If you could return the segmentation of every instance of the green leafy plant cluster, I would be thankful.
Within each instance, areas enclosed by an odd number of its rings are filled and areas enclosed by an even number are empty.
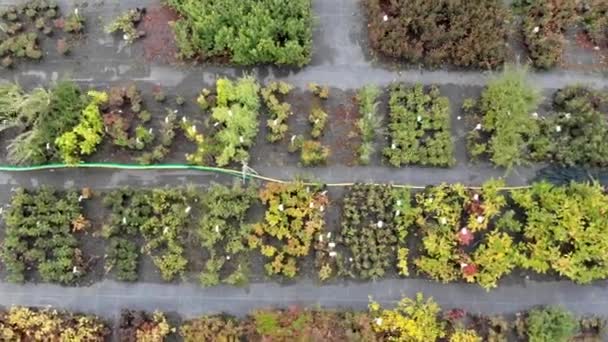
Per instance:
[[[543,161],[553,161],[566,166],[584,165],[602,167],[608,165],[608,120],[605,113],[601,109],[606,103],[606,97],[605,93],[580,86],[571,86],[557,91],[553,99],[554,113],[539,120],[540,134],[532,143],[533,158]]]
[[[288,149],[289,153],[294,153],[300,150],[300,161],[303,166],[315,166],[325,164],[330,154],[330,149],[319,141],[327,124],[328,115],[322,107],[321,101],[327,100],[329,96],[329,88],[326,86],[321,86],[315,83],[309,83],[308,87],[310,91],[314,95],[313,99],[311,112],[307,118],[312,127],[310,134],[313,139],[307,139],[302,135],[292,136]]]
[[[293,90],[293,86],[285,82],[280,81],[276,81],[270,83],[261,90],[262,97],[269,111],[270,117],[267,121],[266,125],[270,131],[267,136],[267,140],[274,143],[283,139],[289,128],[286,120],[293,114],[290,103],[285,102],[281,102],[277,96],[285,96]]]
[[[164,160],[169,153],[172,144],[179,126],[175,110],[167,109],[166,112],[167,113],[163,121],[162,121],[158,136],[153,137],[156,144],[151,151],[146,151],[137,158],[138,163],[146,165]],[[191,131],[186,131],[186,135],[188,139],[198,139],[196,136],[196,132],[194,132],[195,136],[190,135]],[[190,157],[186,156],[189,162],[193,161],[195,157]],[[197,148],[197,152],[195,155],[199,153]]]
[[[313,246],[313,240],[316,234],[322,233],[325,227],[324,213],[329,203],[328,197],[324,192],[320,192],[318,188],[306,186],[300,182],[293,183],[268,183],[260,192],[260,200],[267,206],[263,221],[253,225],[248,241],[250,249],[260,249],[261,253],[271,261],[264,266],[268,275],[281,275],[287,278],[294,278],[298,271],[298,259],[308,255]]]
[[[10,207],[5,211],[3,216],[6,227],[4,242],[2,248],[2,257],[7,273],[7,280],[11,282],[24,282],[29,269],[33,269],[38,272],[43,281],[67,284],[73,283],[85,273],[85,259],[78,247],[79,243],[75,234],[77,223],[86,223],[86,219],[82,216],[78,193],[72,192],[62,195],[48,188],[43,188],[38,191],[30,192],[20,188],[13,194]]]
[[[416,164],[438,166],[452,166],[455,162],[453,155],[453,144],[450,131],[450,119],[449,100],[445,97],[440,96],[439,90],[435,87],[425,90],[421,84],[408,88],[401,84],[392,86],[389,104],[390,108],[390,121],[389,125],[390,141],[390,146],[384,149],[384,153],[390,164],[397,167],[406,164]]]
[[[109,245],[106,259],[106,270],[116,269],[116,274],[119,279],[132,281],[137,279],[137,270],[139,255],[136,244],[132,240],[138,236],[142,236],[144,241],[142,252],[149,254],[165,280],[173,280],[176,276],[184,274],[188,262],[185,256],[184,245],[186,229],[191,218],[191,208],[190,204],[197,196],[192,190],[174,189],[161,189],[143,190],[124,189],[111,192],[104,198],[104,204],[112,210],[108,222],[104,225],[103,234],[109,241]]]
[[[411,199],[409,190],[393,188],[388,185],[377,185],[355,184],[349,191],[344,199],[341,224],[340,242],[347,246],[351,256],[349,264],[351,275],[357,278],[368,279],[377,279],[383,277],[387,271],[394,265],[399,265],[398,272],[402,275],[409,275],[408,262],[407,236],[415,217],[415,213],[410,206]]]
[[[608,205],[608,196],[600,186],[577,183],[559,187],[546,183],[536,183],[529,189],[512,192],[514,202],[525,211],[523,252],[525,256],[521,265],[540,273],[545,273],[551,270],[578,283],[586,283],[608,277],[608,258],[604,252],[608,243],[606,231],[608,230],[608,217],[605,212]]]
[[[529,342],[542,342],[546,341],[567,342],[576,337],[576,333],[579,327],[579,323],[571,313],[564,309],[559,307],[548,307],[530,310],[524,317],[520,316],[516,322],[516,326],[518,329],[518,335],[523,338],[527,338]]]
[[[258,132],[258,113],[260,109],[259,85],[252,76],[246,76],[234,82],[226,78],[217,79],[217,88],[216,105],[213,109],[211,117],[214,122],[215,132],[211,137],[209,145],[209,150],[218,166],[224,166],[232,162],[246,162],[249,158],[248,149],[253,143]]]
[[[0,119],[2,123],[0,130],[11,128],[17,128],[21,132],[8,144],[8,160],[16,164],[42,164],[57,157],[57,151],[55,147],[55,140],[78,124],[86,104],[86,98],[82,95],[78,86],[71,82],[61,82],[49,91],[42,88],[36,88],[27,94],[20,86],[11,83],[0,85]]]
[[[524,41],[529,51],[530,57],[534,66],[541,69],[548,69],[553,67],[558,64],[561,58],[565,43],[564,33],[567,28],[576,22],[576,8],[577,2],[574,0],[540,0],[533,2],[526,8],[522,26]]]
[[[0,339],[7,341],[80,341],[101,342],[105,341],[110,332],[109,328],[99,317],[57,311],[50,309],[32,309],[25,307],[12,307],[8,311],[0,313]]]
[[[359,109],[360,117],[357,121],[356,125],[361,137],[361,144],[357,152],[359,163],[363,165],[368,165],[375,150],[374,141],[378,132],[381,128],[381,119],[378,113],[377,108],[379,103],[377,102],[380,94],[380,90],[377,86],[369,85],[360,89],[357,94],[357,101],[359,105]]]
[[[246,65],[266,63],[303,66],[310,61],[312,46],[312,9],[310,0],[242,0],[238,4],[215,1],[188,0],[166,0],[166,4],[175,9],[182,17],[173,24],[176,41],[182,57],[187,58],[199,57],[206,59],[230,60],[232,63]]]
[[[328,114],[322,109],[318,107],[313,108],[309,116],[309,121],[312,126],[311,135],[313,138],[317,139],[321,137],[326,126],[328,118]]]
[[[208,255],[204,270],[200,277],[200,281],[203,286],[213,286],[220,283],[220,271],[225,270],[231,273],[222,281],[234,285],[246,285],[248,281],[248,252],[247,239],[250,234],[251,226],[245,223],[245,217],[257,197],[256,187],[250,186],[245,188],[236,182],[232,187],[216,184],[212,185],[201,199],[201,208],[202,216],[199,223],[198,234],[202,246]]]
[[[65,18],[59,18],[60,10],[55,1],[47,0],[29,0],[18,5],[10,6],[0,11],[0,64],[4,67],[12,67],[17,59],[27,58],[37,60],[43,58],[43,52],[39,43],[44,37],[53,35],[53,26],[60,28],[69,33],[80,33],[84,28],[84,18],[76,13],[71,14]],[[56,40],[59,47],[60,41],[64,46],[64,53],[69,50],[66,36]]]
[[[499,217],[503,208],[506,204],[506,198],[497,190],[504,185],[499,181],[489,181],[483,185],[481,191],[468,190],[461,185],[442,185],[428,188],[423,192],[416,194],[416,204],[417,212],[416,223],[422,235],[422,244],[419,257],[414,261],[419,271],[434,279],[445,282],[461,279],[477,283],[487,289],[496,287],[499,279],[518,265],[519,257],[517,245],[508,230],[515,230],[518,226],[508,221],[499,222],[494,230],[489,228],[494,219]],[[506,219],[513,219],[510,215],[505,215]]]
[[[80,157],[92,154],[96,149],[97,145],[102,141],[104,133],[104,126],[103,119],[101,115],[100,106],[104,105],[108,100],[108,96],[106,92],[88,91],[89,102],[83,111],[79,123],[70,130],[64,133],[54,141],[59,150],[60,156],[65,163],[72,164],[76,164],[81,161]]]
[[[422,293],[418,293],[415,299],[403,298],[394,309],[384,309],[377,303],[372,301],[369,305],[370,315],[375,318],[372,326],[374,330],[388,341],[402,341],[423,342],[436,341],[446,336],[446,323],[440,319],[439,315],[441,310],[440,306],[431,298],[425,300]]]
[[[136,40],[141,37],[145,35],[145,31],[138,31],[135,26],[140,22],[142,18],[145,13],[145,9],[135,8],[137,9],[130,9],[125,12],[112,21],[105,29],[107,33],[123,32],[123,38],[127,43],[132,44]]]
[[[488,69],[502,65],[506,57],[506,42],[511,14],[502,1],[494,0],[453,1],[445,0],[434,1],[420,0],[394,0],[389,2],[381,0],[367,0],[363,2],[367,9],[370,44],[372,48],[389,57],[400,58],[413,63],[422,62],[427,65],[438,66],[445,63],[463,67],[471,67]]]
[[[539,96],[536,90],[527,83],[524,71],[507,68],[500,77],[490,82],[482,94],[481,98],[477,104],[466,101],[464,106],[475,126],[467,135],[467,144],[468,152],[473,160],[483,157],[487,157],[497,166],[505,167],[509,169],[528,162],[530,158],[530,147],[539,133],[538,123],[533,114],[539,102]]]

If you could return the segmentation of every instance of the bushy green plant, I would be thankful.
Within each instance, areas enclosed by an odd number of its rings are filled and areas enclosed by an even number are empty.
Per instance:
[[[312,108],[312,110],[308,118],[309,121],[312,126],[311,135],[314,139],[321,137],[325,128],[328,118],[328,114],[322,109],[318,107]]]
[[[270,117],[267,121],[266,125],[270,131],[266,138],[270,142],[276,142],[283,139],[289,128],[286,122],[289,116],[293,115],[290,104],[286,102],[282,102],[276,97],[280,95],[284,96],[293,90],[293,86],[287,83],[280,81],[270,83],[261,90],[262,97],[269,111]]]
[[[527,83],[525,71],[507,68],[500,77],[490,82],[482,94],[481,99],[472,111],[472,120],[476,126],[467,134],[467,148],[472,159],[477,159],[486,155],[495,165],[508,168],[520,165],[529,160],[530,145],[537,135],[539,130],[538,123],[532,114],[539,102],[538,92]]]
[[[357,94],[357,99],[359,106],[360,117],[357,121],[356,125],[361,137],[361,145],[357,151],[359,163],[363,165],[368,165],[370,161],[371,157],[375,150],[374,143],[376,136],[381,127],[381,119],[378,115],[377,111],[378,103],[377,101],[380,94],[380,90],[377,86],[369,85],[360,89]]]
[[[437,280],[448,282],[461,278],[471,282],[475,282],[487,289],[497,287],[497,281],[504,275],[509,273],[519,262],[519,255],[517,247],[508,231],[499,231],[495,228],[486,233],[494,219],[498,217],[506,203],[506,198],[497,190],[504,185],[501,181],[487,181],[480,191],[470,190],[459,184],[449,186],[443,185],[428,188],[423,192],[416,194],[416,202],[419,212],[415,222],[422,232],[422,243],[420,256],[415,261],[418,270]]]
[[[506,57],[506,40],[512,15],[501,0],[492,0],[450,1],[446,0],[431,1],[425,0],[394,0],[389,2],[381,0],[367,0],[363,3],[367,9],[370,45],[381,53],[390,57],[401,58],[412,63],[422,62],[428,65],[437,66],[445,63],[465,67],[472,67],[488,69],[502,65]]]
[[[325,226],[324,213],[329,201],[325,193],[319,192],[319,188],[306,186],[299,182],[296,183],[268,183],[260,192],[260,199],[267,207],[263,221],[252,226],[252,230],[247,242],[251,249],[260,249],[263,254],[272,261],[265,265],[266,272],[270,275],[280,275],[290,278],[295,277],[298,271],[297,259],[307,256],[312,248],[314,236],[323,232]]]
[[[530,342],[543,342],[547,341],[566,342],[570,340],[575,334],[578,323],[571,313],[559,307],[550,307],[545,309],[535,309],[530,311],[526,319],[527,335]]]
[[[372,301],[369,305],[370,315],[375,318],[372,326],[375,331],[383,336],[389,341],[434,342],[446,336],[446,324],[439,318],[440,308],[438,304],[430,297],[425,301],[423,293],[418,293],[415,299],[403,298],[394,309],[384,309],[377,303]]]
[[[566,29],[576,21],[576,0],[539,0],[533,2],[526,8],[522,26],[524,41],[529,51],[530,57],[534,66],[541,69],[548,69],[553,67],[560,61],[565,42],[564,33]]]
[[[214,274],[219,283],[219,273],[229,261],[233,273],[242,279],[239,283],[247,283],[246,274],[237,275],[246,269],[247,259],[246,255],[247,249],[247,239],[250,233],[250,226],[245,223],[245,216],[255,200],[257,194],[254,186],[243,188],[238,182],[231,187],[217,184],[211,186],[202,199],[201,204],[202,216],[199,223],[198,234],[202,246],[208,254],[211,262],[206,268],[205,279]],[[222,262],[215,261],[215,258],[221,258]],[[213,281],[206,284],[215,285]],[[232,280],[237,280],[235,275]]]
[[[235,64],[247,65],[264,63],[283,64],[302,66],[310,61],[312,46],[312,12],[310,0],[243,0],[236,3],[229,3],[214,1],[188,0],[167,0],[166,3],[177,11],[182,17],[173,24],[177,45],[183,58],[191,58],[199,56],[205,58],[228,58]]]
[[[80,162],[80,156],[91,155],[95,150],[97,145],[101,142],[104,132],[103,120],[101,116],[100,107],[108,101],[108,96],[106,92],[89,91],[88,95],[90,99],[88,104],[83,111],[79,123],[70,131],[65,132],[54,141],[56,145],[63,161],[69,164],[76,164]]]
[[[64,195],[60,195],[50,188],[43,188],[35,192],[28,192],[20,187],[13,195],[10,206],[3,215],[6,226],[6,233],[2,249],[2,258],[8,273],[7,280],[13,282],[24,282],[26,270],[32,268],[38,271],[43,281],[67,284],[72,283],[85,273],[83,256],[78,247],[78,242],[73,232],[75,222],[81,218],[81,210],[77,193],[71,192]]]
[[[260,87],[253,77],[247,76],[235,82],[225,78],[217,80],[217,104],[213,109],[211,117],[215,122],[216,132],[211,136],[212,141],[209,145],[211,153],[214,157],[217,165],[224,166],[232,162],[245,162],[249,159],[248,149],[253,143],[258,131],[258,113],[260,106],[258,93]]]
[[[161,125],[157,139],[158,143],[153,147],[152,151],[144,152],[141,156],[136,159],[140,164],[151,164],[155,162],[164,160],[167,155],[175,137],[176,131],[179,126],[175,111],[167,109],[167,114]],[[194,162],[198,156],[198,148],[197,152],[188,160]],[[193,138],[189,134],[186,138]],[[190,132],[186,132],[188,135]]]
[[[301,143],[301,151],[300,160],[304,166],[312,166],[321,165],[325,164],[330,154],[329,148],[323,145],[319,142],[314,140],[306,140]]]
[[[181,121],[181,128],[184,133],[185,137],[196,145],[196,150],[192,153],[186,153],[186,159],[189,164],[200,165],[204,165],[208,154],[209,153],[207,143],[204,135],[198,132],[197,127],[195,123],[191,121],[186,119]]]
[[[106,270],[117,267],[117,276],[122,280],[135,280],[136,276],[138,253],[126,242],[141,234],[145,242],[141,250],[151,256],[154,263],[159,269],[164,280],[171,280],[184,273],[188,262],[184,255],[183,239],[190,217],[191,208],[189,204],[196,195],[192,191],[180,189],[163,189],[141,190],[124,189],[113,191],[104,198],[104,203],[112,209],[109,221],[104,227],[103,235],[110,240],[110,250],[106,259]]]
[[[395,264],[395,260],[405,261],[405,267],[400,268],[400,274],[408,275],[407,264],[407,236],[416,214],[411,205],[411,198],[408,190],[393,188],[388,185],[375,185],[355,184],[349,191],[344,199],[342,214],[340,239],[348,248],[353,261],[349,263],[352,276],[364,279],[377,279],[383,276],[390,267]],[[402,255],[397,255],[400,250]]]
[[[556,186],[542,182],[534,184],[532,188],[513,192],[512,196],[517,205],[525,211],[524,234],[524,249],[525,257],[522,261],[523,266],[542,273],[552,270],[578,283],[588,283],[597,279],[605,279],[608,275],[608,257],[602,252],[608,248],[608,217],[605,212],[608,205],[608,196],[600,186],[578,183],[573,183],[568,186]]]
[[[608,166],[608,121],[605,113],[599,110],[607,101],[604,93],[579,86],[573,86],[558,90],[554,97],[554,108],[556,112],[548,116],[539,119],[540,134],[532,143],[533,157],[541,161],[553,161],[568,166],[582,165],[595,166]]]
[[[125,41],[130,44],[134,42],[137,39],[145,35],[145,32],[136,30],[136,26],[141,20],[144,13],[144,10],[138,8],[136,9],[130,9],[112,21],[105,29],[107,33],[122,32]]]
[[[435,87],[425,90],[422,85],[417,85],[409,89],[400,83],[392,87],[390,101],[390,121],[389,125],[390,141],[390,146],[384,149],[384,153],[391,165],[397,166],[412,164],[439,166],[452,166],[455,162],[453,155],[453,143],[451,139],[449,101],[446,97],[440,96],[439,90]]]

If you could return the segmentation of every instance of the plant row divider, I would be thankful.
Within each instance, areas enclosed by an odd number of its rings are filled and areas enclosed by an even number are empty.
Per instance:
[[[245,179],[255,179],[267,182],[280,183],[288,183],[292,182],[264,176],[254,173],[225,168],[206,166],[179,164],[159,164],[147,165],[129,164],[107,163],[82,163],[73,165],[60,163],[53,163],[40,165],[28,166],[0,165],[0,172],[22,172],[37,171],[55,169],[84,168],[117,169],[126,170],[192,170],[224,174]],[[425,189],[426,186],[403,184],[389,184],[393,187],[397,188],[420,189]],[[341,183],[328,183],[322,184],[328,187],[347,187],[355,185],[355,182],[343,182]],[[502,191],[510,191],[531,188],[530,184],[523,186],[515,186],[498,188]],[[305,182],[304,185],[317,185],[323,183],[317,182]],[[478,186],[467,186],[468,189],[482,189]],[[379,183],[366,183],[373,185],[382,185]]]

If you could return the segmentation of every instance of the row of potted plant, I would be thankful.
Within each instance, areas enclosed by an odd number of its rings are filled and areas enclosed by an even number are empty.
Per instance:
[[[424,342],[445,341],[456,342],[505,341],[547,341],[564,342],[574,340],[601,341],[604,336],[606,322],[603,317],[593,316],[578,317],[566,310],[557,306],[540,307],[517,313],[514,318],[501,315],[486,315],[469,313],[457,308],[444,310],[431,298],[426,298],[420,293],[414,298],[402,298],[394,308],[386,308],[371,300],[367,311],[356,311],[345,309],[309,309],[294,307],[283,309],[262,308],[254,310],[247,316],[239,318],[219,313],[192,318],[177,324],[159,311],[153,313],[131,310],[122,310],[114,337],[121,341],[160,342],[179,339],[188,342],[213,341],[302,341],[317,340],[341,342],[346,341],[401,341]],[[104,341],[110,338],[112,331],[110,325],[97,317],[49,309],[41,309],[22,307],[13,307],[0,313],[0,336],[6,340],[19,340]]]
[[[431,186],[413,193],[407,189],[385,185],[357,184],[348,189],[342,201],[340,227],[336,230],[326,222],[325,214],[334,200],[322,186],[302,183],[267,183],[259,188],[237,184],[230,186],[216,184],[204,191],[193,187],[172,189],[118,189],[102,195],[103,203],[110,211],[102,223],[101,235],[105,240],[105,272],[123,281],[137,281],[142,254],[149,256],[164,280],[185,279],[193,270],[188,251],[199,245],[204,254],[204,265],[199,277],[202,286],[212,286],[224,283],[240,286],[248,284],[252,269],[251,256],[258,253],[264,261],[263,269],[266,276],[282,280],[296,278],[311,267],[303,262],[310,256],[314,257],[314,271],[321,282],[337,278],[378,279],[389,276],[422,276],[442,282],[464,281],[478,284],[488,290],[497,286],[502,278],[517,268],[557,276],[583,284],[608,277],[608,256],[604,253],[608,223],[604,213],[608,207],[608,194],[599,185],[578,183],[560,186],[542,182],[528,188],[503,191],[504,183],[490,180],[479,189],[467,188],[460,184]],[[60,193],[46,188],[38,191],[18,190],[4,214],[6,226],[2,257],[10,281],[22,282],[38,275],[43,281],[73,284],[94,267],[94,259],[79,247],[92,228],[81,207],[81,202],[91,198],[91,191]],[[260,205],[265,209],[262,219],[253,219],[253,208]]]
[[[284,142],[289,152],[299,152],[301,165],[312,166],[325,164],[331,152],[323,137],[329,122],[338,119],[327,109],[328,87],[310,84],[312,108],[308,118],[311,133],[297,134],[287,121],[297,110],[284,98],[294,87],[284,82],[273,82],[262,88],[250,75],[235,81],[225,78],[218,79],[215,90],[203,89],[196,100],[197,110],[209,114],[207,118],[180,112],[186,100],[178,95],[170,104],[159,86],[153,91],[155,100],[166,107],[163,117],[154,116],[145,108],[141,93],[135,85],[117,86],[101,91],[91,90],[85,93],[73,82],[62,82],[49,89],[36,88],[28,92],[14,84],[0,85],[0,118],[3,122],[0,130],[10,129],[19,133],[8,143],[7,161],[17,164],[41,164],[57,160],[76,165],[95,152],[103,142],[108,141],[117,149],[130,151],[141,165],[161,162],[169,155],[175,136],[182,135],[196,147],[183,157],[189,164],[231,166],[249,162],[249,153],[260,130],[262,114],[266,117],[267,142],[274,144]],[[469,131],[466,137],[467,150],[472,161],[483,160],[508,169],[534,162],[548,162],[568,166],[608,166],[608,121],[605,114],[606,92],[581,86],[571,86],[559,90],[552,96],[551,111],[538,114],[541,98],[538,91],[527,82],[525,70],[510,68],[488,83],[478,100],[466,99],[463,104],[464,119]],[[389,107],[386,140],[382,153],[387,163],[393,166],[414,165],[449,167],[455,165],[454,142],[451,133],[450,101],[436,87],[395,83],[389,89]],[[350,134],[360,138],[357,149],[352,151],[360,164],[367,165],[383,137],[383,116],[378,112],[380,89],[373,86],[361,88],[356,97],[359,108],[358,117]]]

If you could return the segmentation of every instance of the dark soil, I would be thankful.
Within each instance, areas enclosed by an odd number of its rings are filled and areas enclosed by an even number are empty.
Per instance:
[[[149,63],[151,62],[165,64],[174,64],[177,60],[178,49],[176,45],[173,31],[168,22],[177,20],[179,17],[175,11],[165,6],[159,6],[147,9],[141,25],[146,33],[146,35],[142,40],[145,61]]]

